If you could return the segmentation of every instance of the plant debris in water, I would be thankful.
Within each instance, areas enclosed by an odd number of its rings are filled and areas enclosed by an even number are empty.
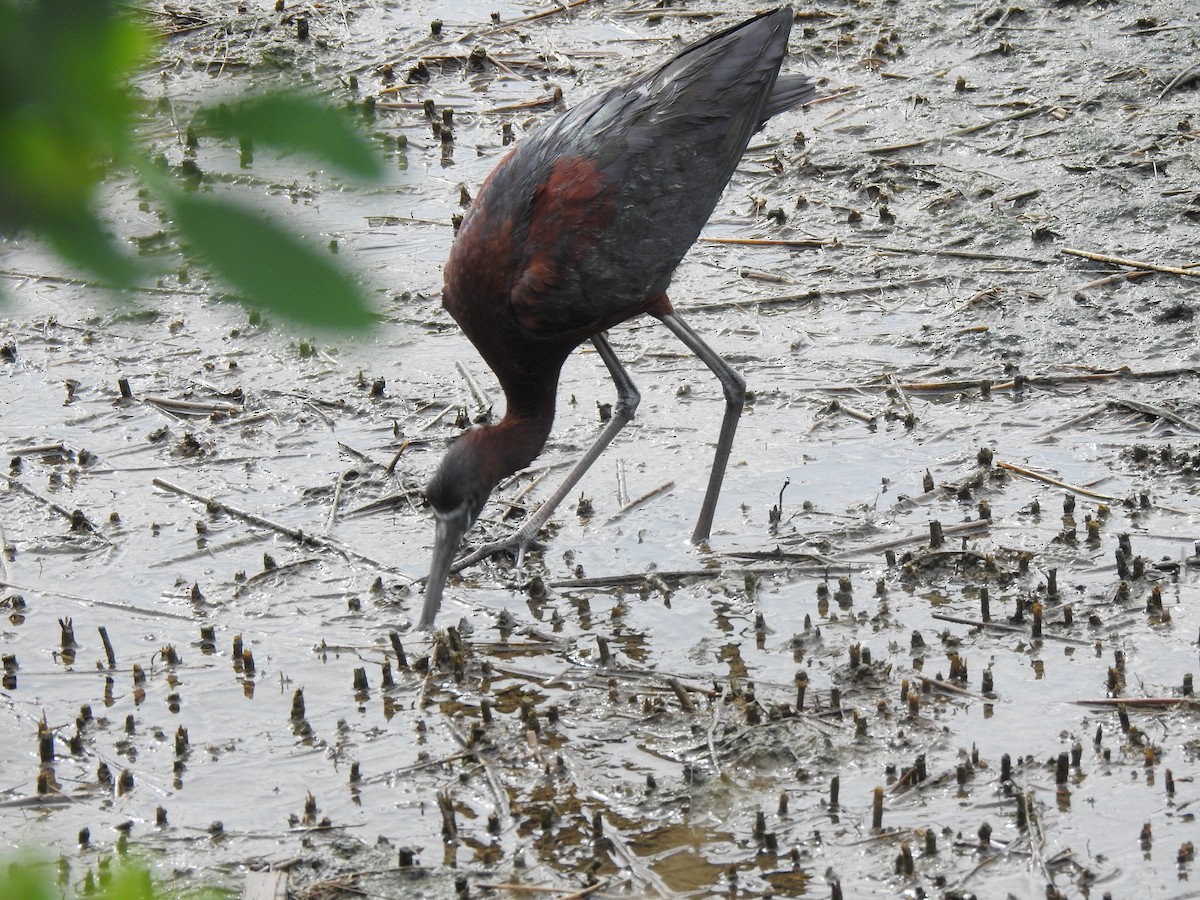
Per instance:
[[[241,8],[211,3],[151,13],[169,36],[160,67],[139,86],[165,109],[145,132],[171,166],[192,158],[200,191],[246,190],[379,284],[377,334],[346,340],[292,335],[242,311],[182,261],[128,184],[109,187],[119,234],[169,261],[136,315],[20,239],[0,247],[9,303],[2,311],[1,656],[0,828],[7,848],[37,846],[59,857],[65,892],[83,893],[119,854],[138,849],[161,880],[196,878],[241,888],[271,877],[300,895],[447,896],[517,884],[599,896],[1179,896],[1195,868],[1190,803],[1198,762],[1193,693],[1198,590],[1196,241],[1195,10],[1169,1],[1150,19],[1123,5],[831,4],[799,10],[788,68],[822,75],[822,98],[760,134],[671,292],[752,387],[709,551],[685,543],[722,404],[703,371],[653,328],[631,323],[611,336],[644,395],[638,421],[608,452],[520,570],[497,559],[452,577],[437,635],[410,634],[433,531],[419,494],[449,439],[502,403],[487,371],[436,303],[453,221],[509,143],[571,103],[751,10],[615,5],[594,0],[565,9],[503,8],[497,18],[457,6]],[[190,110],[298,72],[356,111],[379,137],[391,173],[382,188],[357,188],[215,138],[186,139]],[[479,540],[506,533],[589,441],[612,391],[593,355],[581,353],[564,370],[559,419],[540,462],[498,490]]]

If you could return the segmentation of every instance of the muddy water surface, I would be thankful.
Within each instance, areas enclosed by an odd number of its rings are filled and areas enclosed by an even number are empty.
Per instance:
[[[612,333],[644,397],[637,417],[580,486],[591,515],[568,502],[521,571],[498,559],[451,580],[437,641],[410,632],[433,534],[419,491],[462,423],[502,411],[496,382],[438,305],[441,274],[463,185],[473,194],[501,154],[505,122],[518,138],[553,112],[556,87],[567,105],[753,10],[743,4],[657,8],[592,1],[566,11],[515,4],[346,5],[274,12],[201,5],[191,21],[155,13],[168,38],[160,67],[138,83],[159,111],[143,125],[148,143],[178,163],[194,108],[255,88],[303,80],[345,104],[377,99],[369,127],[390,163],[385,183],[358,187],[296,159],[239,161],[236,147],[201,143],[202,189],[231,193],[284,219],[364,274],[384,323],[366,338],[306,334],[252,317],[179,256],[162,221],[119,181],[106,198],[116,230],[163,261],[159,283],[129,299],[108,296],[26,241],[4,243],[3,491],[0,832],[6,849],[36,846],[64,859],[70,888],[127,846],[167,881],[243,886],[250,871],[281,870],[306,896],[333,896],[340,884],[381,896],[444,896],[506,882],[628,896],[848,896],[1190,896],[1198,740],[1188,687],[1197,664],[1200,423],[1197,279],[1162,273],[1095,282],[1130,269],[1065,253],[1070,248],[1176,267],[1199,264],[1196,45],[1200,19],[1192,4],[829,4],[799,9],[788,68],[821,76],[823,99],[772,121],[753,146],[671,291],[679,309],[746,376],[751,388],[709,549],[688,544],[723,403],[710,374],[649,319]],[[471,539],[504,534],[586,447],[614,393],[595,354],[578,352],[564,370],[556,430],[540,460],[497,492]],[[454,108],[454,143],[435,141],[421,106]],[[309,16],[310,40],[295,39],[298,13]],[[475,46],[489,53],[480,71],[465,59]],[[429,80],[407,82],[421,59]]]

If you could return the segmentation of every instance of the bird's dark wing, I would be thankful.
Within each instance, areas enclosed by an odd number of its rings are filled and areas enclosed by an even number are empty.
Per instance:
[[[579,156],[560,156],[554,159],[545,178],[534,187],[525,232],[525,254],[520,274],[511,289],[510,301],[520,327],[536,335],[565,336],[588,322],[589,315],[561,317],[561,312],[579,292],[578,265],[612,220],[612,188],[589,159]]]
[[[790,9],[768,13],[696,43],[655,70],[576,105],[522,142],[489,178],[465,220],[447,266],[445,304],[477,345],[499,322],[499,310],[482,311],[470,295],[505,304],[525,336],[576,343],[600,329],[642,312],[666,290],[673,272],[708,220],[753,133],[771,116],[812,96],[811,84],[801,76],[778,77],[793,17]]]
[[[666,290],[672,274],[713,211],[750,138],[770,116],[813,96],[809,79],[798,76],[777,80],[791,25],[791,11],[779,10],[707,39],[632,82],[583,102],[551,123],[520,148],[535,165],[558,179],[567,159],[575,177],[569,199],[590,202],[568,217],[573,227],[555,234],[539,226],[539,240],[530,242],[529,267],[538,274],[521,287],[550,289],[524,291],[514,298],[527,326],[541,334],[578,332],[635,315]]]

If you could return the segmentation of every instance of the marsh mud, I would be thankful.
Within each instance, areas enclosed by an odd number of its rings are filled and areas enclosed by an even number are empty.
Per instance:
[[[747,3],[422,3],[150,7],[166,44],[137,88],[151,101],[143,136],[173,166],[193,152],[200,189],[229,193],[282,219],[363,273],[383,321],[365,338],[309,334],[250,314],[184,259],[156,210],[118,179],[104,198],[116,231],[163,266],[160,280],[130,297],[105,294],[28,240],[4,243],[0,420],[4,683],[0,691],[0,827],[4,851],[32,847],[58,860],[64,892],[78,892],[123,853],[140,856],[166,884],[260,885],[271,873],[300,897],[487,896],[505,883],[606,896],[1192,897],[1200,743],[1192,690],[1200,628],[1200,349],[1197,345],[1200,85],[1195,74],[1200,11],[1193,2],[983,4],[866,1],[798,7],[789,68],[821,77],[821,100],[769,122],[672,285],[676,306],[746,377],[751,390],[709,546],[688,543],[723,405],[715,381],[650,319],[623,325],[611,336],[644,396],[637,416],[553,519],[542,552],[475,566],[450,581],[436,639],[411,631],[434,531],[419,491],[460,429],[502,412],[496,381],[439,306],[440,273],[464,187],[472,195],[513,138],[585,96],[754,11]],[[359,111],[390,164],[383,184],[355,186],[307,163],[185,138],[195,108],[252,90],[300,81]],[[614,392],[596,355],[581,350],[566,364],[552,441],[534,466],[501,486],[470,539],[503,535],[588,445]],[[453,140],[435,139],[424,103],[453,111]]]

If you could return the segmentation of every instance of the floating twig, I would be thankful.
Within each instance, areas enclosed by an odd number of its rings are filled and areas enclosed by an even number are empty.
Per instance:
[[[10,489],[20,492],[66,519],[72,532],[81,533],[92,535],[107,546],[112,547],[112,541],[96,529],[89,518],[79,509],[71,510],[39,494],[13,477],[5,475],[4,477]]]
[[[483,112],[487,115],[495,115],[516,112],[521,112],[536,109],[552,108],[563,99],[560,91],[556,91],[548,95],[517,103],[489,108]]]
[[[326,534],[330,533],[338,520],[345,486],[349,480],[357,478],[357,471],[352,469],[340,473],[335,483],[333,494],[326,520],[324,530]]]
[[[142,402],[159,408],[165,411],[185,415],[195,415],[206,416],[218,413],[233,415],[237,415],[245,408],[241,405],[220,401],[192,401],[153,395],[146,395],[141,398]]]
[[[310,557],[297,560],[258,572],[237,585],[233,592],[233,597],[238,597],[245,591],[258,584],[271,576],[282,575],[303,569],[320,561],[315,557]]]
[[[1046,266],[1050,264],[1049,260],[1026,255],[969,250],[952,247],[899,247],[891,245],[876,245],[854,242],[841,242],[842,246],[860,249],[868,249],[880,254],[884,253],[900,255],[926,255],[982,261],[1000,262],[1009,261],[1041,266]]]
[[[724,558],[732,559],[758,561],[777,561],[787,563],[806,564],[822,568],[827,568],[836,564],[845,570],[846,564],[837,562],[833,558],[810,552],[800,552],[786,551],[777,545],[774,549],[762,551],[734,551],[723,554]],[[737,571],[763,571],[779,573],[784,570],[759,570],[745,569]]]
[[[918,148],[950,138],[968,136],[1004,123],[1014,121],[1038,114],[1048,109],[1046,105],[1036,105],[1026,109],[995,119],[952,131],[945,134],[898,144],[872,148],[867,148],[866,153],[873,155],[883,155],[905,150]]]
[[[592,1],[590,0],[572,0],[572,2],[562,3],[552,9],[528,15],[524,17],[508,21],[488,29],[474,32],[472,36],[482,36],[509,29],[516,25],[526,24],[566,12]]]
[[[894,391],[894,395],[904,410],[905,414],[905,425],[915,424],[916,416],[905,394],[905,388],[899,382],[892,373],[888,373],[887,377],[890,388]]]
[[[501,832],[506,832],[512,827],[512,816],[509,796],[493,763],[487,754],[479,753],[477,747],[473,747],[471,741],[461,731],[448,716],[443,716],[443,723],[463,749],[472,753],[473,757],[482,768],[495,804],[495,811]]]
[[[830,405],[830,411],[843,413],[872,427],[876,426],[877,420],[876,415],[849,405],[841,401],[835,400]]]
[[[148,564],[148,568],[170,568],[200,558],[215,558],[219,553],[257,543],[268,539],[266,535],[259,533],[243,536],[217,545],[209,544],[195,550],[174,557],[153,561]]]
[[[416,508],[412,498],[420,494],[414,491],[402,490],[352,508],[344,512],[344,518],[350,518],[390,509],[399,506],[401,502],[407,501]]]
[[[779,273],[775,273],[743,266],[738,269],[737,275],[744,279],[760,281],[784,285],[788,285],[793,283],[792,279],[785,275]]]
[[[1109,408],[1109,403],[1102,403],[1094,406],[1089,409],[1042,432],[1032,438],[1032,442],[1040,442],[1048,439],[1059,432],[1092,418]]]
[[[1084,372],[1060,375],[1026,376],[1023,383],[1027,386],[1058,386],[1115,380],[1149,381],[1163,379],[1200,376],[1200,367],[1181,367],[1161,370],[1135,371],[1125,366],[1116,369],[1094,372]],[[904,382],[899,385],[906,392],[959,392],[979,387],[984,377],[973,379],[959,379],[942,382]],[[826,385],[816,389],[832,393],[855,393],[884,390],[888,385],[879,380],[873,382],[854,384]],[[1014,389],[1015,383],[1012,379],[991,384],[991,391],[1004,391]]]
[[[931,617],[939,620],[996,631],[1021,634],[1032,639],[1030,629],[1023,626],[1015,626],[993,621],[987,621],[962,617],[941,613],[933,613]],[[1041,639],[1048,640],[1054,640],[1079,646],[1090,646],[1094,642],[1042,631]]]
[[[836,239],[823,239],[819,238],[805,239],[776,239],[742,238],[702,237],[698,241],[706,243],[746,246],[769,247],[780,247],[788,249],[818,249],[838,245]]]
[[[739,310],[752,306],[760,309],[786,305],[805,303],[817,300],[821,297],[821,293],[818,289],[803,292],[769,297],[754,297],[742,299],[695,304],[689,304],[689,312],[710,312],[734,309]]]
[[[55,443],[15,448],[6,451],[10,457],[21,457],[46,456],[70,459],[74,457],[74,453],[70,450],[61,441]]]
[[[1071,702],[1077,705],[1106,708],[1114,708],[1122,707],[1155,709],[1164,708],[1171,708],[1183,704],[1192,704],[1196,702],[1194,698],[1182,697],[1156,697],[1152,698],[1101,698],[1076,700]]]
[[[356,560],[411,580],[411,576],[387,564],[343,546],[331,538],[318,536],[274,522],[262,516],[239,509],[223,502],[188,490],[156,477],[151,481],[155,486],[174,494],[202,503],[209,509],[214,509],[258,527],[264,528],[285,536],[304,546],[308,546],[333,552],[349,560]]]
[[[859,548],[850,549],[840,552],[834,556],[834,560],[841,560],[848,557],[866,555],[873,555],[887,550],[909,545],[928,542],[929,538],[928,530],[903,537]],[[944,537],[969,535],[974,533],[987,531],[990,527],[991,521],[985,518],[974,521],[945,526],[941,529]]]
[[[108,286],[97,281],[46,273],[29,272],[5,268],[0,270],[0,275],[14,280],[50,283],[103,289]],[[193,296],[205,296],[207,292],[196,289],[189,289],[176,285],[167,288],[143,285],[130,285],[122,289],[136,293],[166,296],[188,295]],[[56,323],[56,327],[69,328],[74,327],[61,323]]]
[[[507,521],[512,515],[525,509],[521,501],[540,485],[554,466],[549,466],[519,490],[510,500],[504,501],[508,507],[500,518],[501,522]],[[520,474],[528,474],[531,470],[523,469]]]
[[[688,579],[709,579],[731,575],[739,576],[749,574],[771,576],[781,574],[786,570],[777,567],[742,567],[733,569],[723,568],[627,573],[604,576],[596,576],[574,579],[567,579],[550,582],[548,586],[555,588],[598,587],[627,587],[640,585],[652,580],[664,582],[681,581]]]
[[[461,361],[456,361],[456,367],[466,383],[479,408],[485,412],[491,408],[491,404],[487,397],[474,378]]]
[[[676,678],[669,678],[668,683],[677,697],[684,712],[691,713],[695,711],[695,706],[688,692],[687,688]]]
[[[1072,287],[1062,289],[1062,293],[1072,294],[1110,285],[1119,281],[1133,281],[1156,273],[1146,270],[1138,270],[1130,272],[1122,271]]]
[[[477,883],[476,887],[482,890],[501,891],[508,891],[514,893],[531,893],[560,895],[556,900],[582,900],[590,895],[606,888],[610,882],[608,878],[578,890],[547,886],[521,884],[517,883]]]
[[[1174,89],[1192,80],[1200,75],[1200,64],[1193,64],[1170,81],[1159,94],[1155,101],[1161,101]]]
[[[18,584],[7,580],[1,580],[0,588],[13,590],[26,594],[41,594],[71,601],[90,607],[99,607],[152,618],[166,618],[194,622],[196,617],[192,614],[180,614],[157,608],[145,608],[126,603],[122,603],[72,594],[61,591]]]
[[[668,481],[649,491],[637,498],[631,501],[607,519],[604,524],[609,524],[619,519],[629,512],[648,502],[656,497],[668,492],[674,487],[674,481]]]
[[[1079,495],[1106,501],[1113,501],[1120,499],[1112,495],[1105,494],[1065,482],[1037,472],[1003,461],[997,460],[993,463],[996,467],[1004,469],[1027,478],[1063,488]]]
[[[1065,247],[1059,252],[1066,254],[1113,265],[1119,265],[1147,271],[1160,272],[1194,278],[1200,278],[1200,264],[1194,264],[1189,268],[1165,265],[1128,258],[1093,252],[1074,248]]]
[[[11,552],[7,540],[2,522],[0,522],[0,578],[6,581],[12,576],[8,566],[8,557]]]
[[[1123,407],[1139,413],[1168,421],[1192,431],[1200,431],[1200,426],[1164,408],[1129,399],[1120,399],[1116,400],[1109,400],[1106,405],[1110,407]]]

